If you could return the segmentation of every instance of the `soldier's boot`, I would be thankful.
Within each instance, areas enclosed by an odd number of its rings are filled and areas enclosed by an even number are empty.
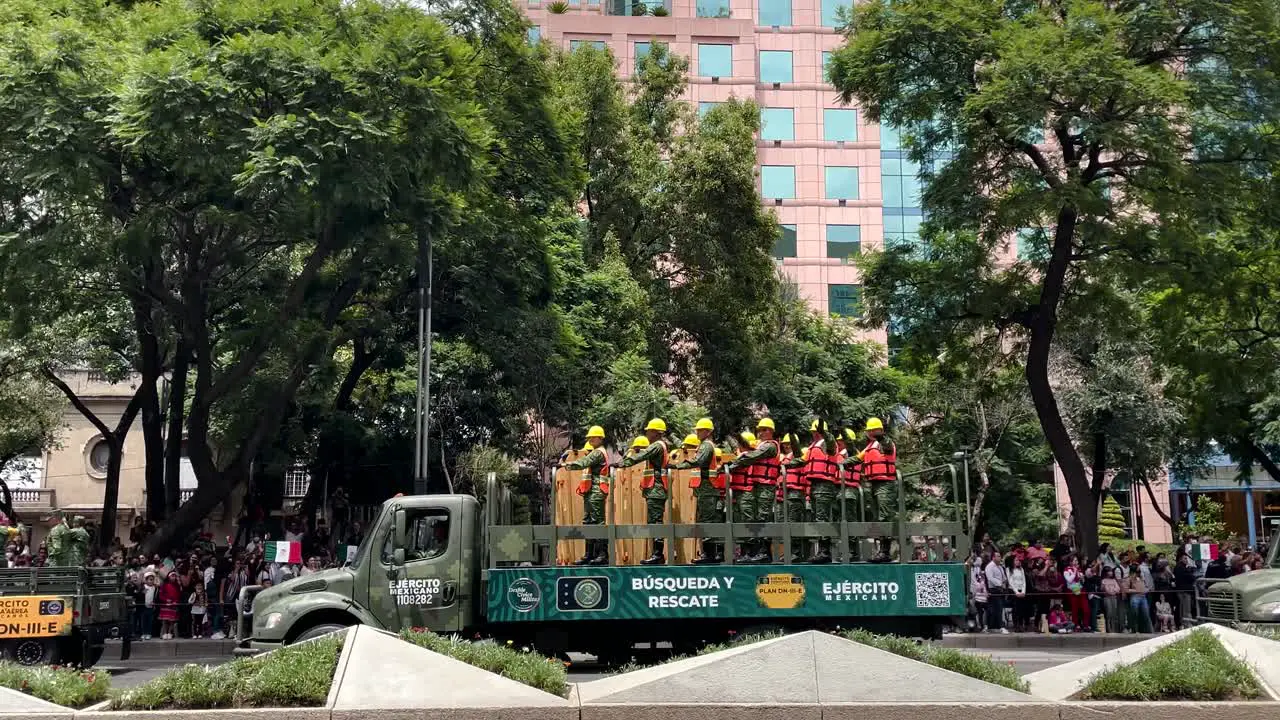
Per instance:
[[[595,541],[596,550],[591,560],[588,564],[594,566],[602,566],[607,565],[609,561],[608,556],[608,541],[604,540]]]
[[[584,554],[582,558],[571,563],[576,566],[585,566],[591,564],[595,556],[595,550],[594,541],[587,539]]]
[[[714,542],[709,540],[703,540],[701,544],[701,556],[693,560],[693,564],[717,564],[719,561],[716,557]]]
[[[819,541],[819,549],[817,555],[813,558],[812,563],[817,564],[828,564],[832,563],[831,542],[828,538]]]
[[[772,563],[772,556],[770,547],[771,539],[761,538],[753,540],[753,552],[751,558],[751,563],[762,564]]]
[[[877,542],[878,544],[878,551],[871,561],[875,563],[886,563],[891,562],[891,557],[890,553],[891,545],[891,539],[887,538],[879,538]]]
[[[654,539],[652,552],[649,558],[641,561],[640,565],[658,565],[665,564],[664,543],[663,539]]]

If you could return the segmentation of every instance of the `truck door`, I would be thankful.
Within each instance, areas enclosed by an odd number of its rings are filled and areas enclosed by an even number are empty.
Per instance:
[[[462,523],[457,511],[446,506],[430,507],[400,507],[382,545],[377,561],[386,579],[385,585],[370,578],[370,605],[385,609],[379,615],[387,620],[389,630],[395,631],[412,628],[426,628],[436,632],[461,630],[458,596],[458,582],[461,575],[462,544],[460,540]]]

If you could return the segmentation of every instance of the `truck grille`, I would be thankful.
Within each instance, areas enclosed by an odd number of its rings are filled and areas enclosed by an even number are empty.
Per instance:
[[[1209,617],[1214,620],[1229,621],[1238,621],[1241,613],[1241,599],[1238,593],[1228,587],[1210,589],[1208,596],[1207,607]]]

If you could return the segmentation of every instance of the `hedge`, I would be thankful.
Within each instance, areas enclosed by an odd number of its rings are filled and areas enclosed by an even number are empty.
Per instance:
[[[1092,700],[1158,701],[1216,701],[1259,698],[1262,691],[1252,670],[1226,650],[1209,629],[1198,629],[1181,639],[1163,647],[1134,663],[1105,670],[1092,677],[1080,695],[1081,699]]]
[[[9,662],[0,662],[0,686],[28,694],[39,699],[69,708],[80,709],[106,700],[109,694],[110,682],[108,673],[64,667],[32,667]]]

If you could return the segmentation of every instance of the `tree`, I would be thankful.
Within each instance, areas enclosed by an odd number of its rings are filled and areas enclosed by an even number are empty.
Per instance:
[[[1107,540],[1127,538],[1126,523],[1122,509],[1113,497],[1107,496],[1102,503],[1099,521],[1099,537]]]
[[[1068,486],[1078,541],[1086,555],[1096,551],[1097,504],[1050,375],[1051,357],[1060,320],[1080,314],[1106,288],[1154,263],[1186,262],[1216,214],[1235,205],[1239,189],[1264,173],[1274,153],[1268,127],[1248,120],[1273,116],[1277,103],[1277,9],[1273,2],[1185,0],[1157,5],[1079,0],[1061,3],[916,0],[890,3],[874,0],[855,9],[846,46],[833,55],[830,76],[846,101],[856,100],[872,120],[902,129],[912,158],[930,167],[923,202],[929,217],[925,248],[890,250],[864,282],[869,320],[884,323],[892,317],[917,326],[914,338],[923,345],[939,345],[996,328],[1010,330],[1025,354],[1025,378],[1043,433]],[[990,259],[1024,228],[1043,228],[1045,249],[1039,259],[994,266]]]
[[[16,522],[11,493],[4,478],[20,475],[30,469],[19,465],[21,458],[29,453],[41,451],[55,446],[62,427],[62,400],[38,379],[38,368],[33,367],[27,355],[5,339],[0,339],[0,511]]]
[[[1217,502],[1207,495],[1202,495],[1197,498],[1195,509],[1195,520],[1194,525],[1185,523],[1179,525],[1178,537],[1193,536],[1199,538],[1208,537],[1219,543],[1225,543],[1230,540],[1231,535],[1225,523],[1223,513],[1224,509],[1222,504]]]

